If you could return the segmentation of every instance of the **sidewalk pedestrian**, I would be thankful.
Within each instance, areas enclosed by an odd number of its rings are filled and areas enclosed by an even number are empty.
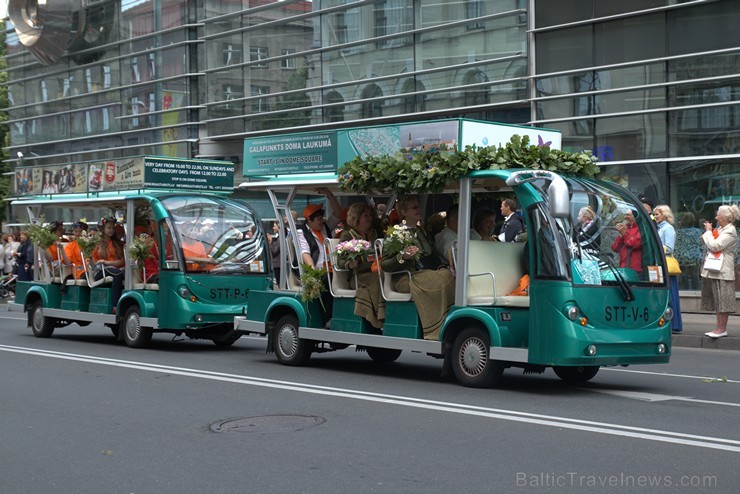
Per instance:
[[[717,226],[715,230],[710,222],[704,222],[705,231],[701,237],[708,250],[708,257],[714,254],[719,254],[722,259],[719,271],[710,270],[705,266],[702,270],[702,281],[701,304],[702,310],[716,311],[717,327],[712,331],[706,332],[705,335],[714,339],[728,336],[727,329],[727,324],[730,313],[734,313],[736,304],[735,295],[735,250],[737,242],[737,232],[734,223],[740,220],[740,208],[736,205],[723,205],[718,208],[716,216]]]
[[[666,205],[658,205],[652,210],[654,218],[657,224],[660,239],[665,251],[666,256],[673,256],[676,239],[676,232],[674,226],[674,217],[671,208]],[[671,321],[672,333],[681,333],[683,329],[678,282],[677,274],[669,277],[669,283],[670,293],[669,304],[673,311],[673,317]]]

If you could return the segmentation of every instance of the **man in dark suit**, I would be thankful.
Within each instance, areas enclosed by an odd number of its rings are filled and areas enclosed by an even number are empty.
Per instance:
[[[498,238],[501,242],[515,242],[517,235],[523,231],[523,225],[521,219],[516,213],[516,202],[512,199],[506,199],[502,201],[501,208],[501,213],[505,220]]]

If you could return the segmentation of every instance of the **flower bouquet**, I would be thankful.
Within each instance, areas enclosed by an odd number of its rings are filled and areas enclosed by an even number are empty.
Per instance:
[[[128,248],[131,259],[134,260],[137,265],[141,265],[144,260],[154,256],[152,252],[152,248],[155,243],[153,237],[143,232],[134,238]]]
[[[28,229],[28,237],[32,243],[38,245],[43,249],[47,249],[57,241],[57,236],[50,230],[48,225],[44,225],[43,217],[39,217],[39,223],[31,224]]]
[[[340,243],[336,246],[335,251],[340,262],[340,266],[345,265],[355,260],[361,262],[374,252],[371,243],[362,239],[352,239]]]
[[[389,226],[386,231],[386,234],[383,245],[383,255],[391,257],[403,252],[408,246],[417,246],[419,249],[413,259],[418,259],[421,255],[421,249],[413,232],[404,223],[393,226]]]
[[[89,259],[92,253],[95,249],[100,243],[101,239],[100,234],[96,232],[91,232],[83,231],[81,235],[76,238],[76,241],[80,248],[82,254],[85,259]]]
[[[303,273],[300,278],[302,289],[301,298],[305,303],[316,299],[320,297],[322,293],[326,291],[326,286],[325,282],[327,273],[326,269],[322,268],[318,269],[312,267],[307,264],[303,264]]]

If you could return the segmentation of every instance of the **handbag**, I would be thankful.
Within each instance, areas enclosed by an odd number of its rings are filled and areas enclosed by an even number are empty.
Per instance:
[[[717,273],[721,271],[722,264],[724,257],[723,253],[715,253],[709,252],[705,260],[703,268],[708,271]]]
[[[666,256],[666,262],[669,275],[674,276],[680,275],[682,272],[679,263],[676,258],[671,255]]]

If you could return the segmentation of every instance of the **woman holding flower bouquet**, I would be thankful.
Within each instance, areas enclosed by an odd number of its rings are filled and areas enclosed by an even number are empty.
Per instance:
[[[411,279],[405,273],[394,275],[392,281],[394,290],[411,294],[419,315],[425,339],[436,340],[443,321],[450,307],[454,302],[455,283],[453,274],[446,268],[438,269],[439,261],[432,242],[420,227],[421,221],[421,206],[417,196],[407,196],[398,201],[396,207],[402,220],[401,224],[388,229],[382,255],[382,267],[384,271],[408,271],[412,272]]]
[[[356,289],[356,297],[354,314],[364,318],[375,328],[382,328],[385,317],[385,303],[381,295],[378,274],[371,272],[374,259],[372,246],[377,237],[377,233],[373,227],[374,215],[374,209],[368,203],[354,203],[348,209],[346,223],[348,228],[343,231],[340,237],[340,243],[337,247],[337,263],[339,268],[352,270],[353,275],[350,280],[352,287]]]
[[[111,289],[111,298],[114,308],[117,304],[123,290],[124,270],[123,272],[124,260],[124,246],[116,231],[116,220],[112,217],[102,218],[99,225],[101,232],[101,240],[99,244],[92,253],[92,258],[97,264],[101,265],[105,268],[97,272],[93,275],[97,281],[105,275],[113,277]]]

